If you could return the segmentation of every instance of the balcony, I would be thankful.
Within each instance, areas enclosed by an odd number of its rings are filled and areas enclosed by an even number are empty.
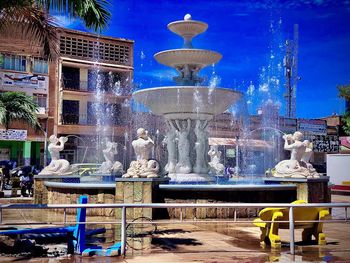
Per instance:
[[[63,115],[62,113],[61,119],[61,123],[64,125],[75,125],[80,124],[79,121],[79,114],[69,113],[64,113]]]
[[[63,113],[61,116],[61,124],[64,125],[81,125],[96,126],[97,124],[97,117],[91,114],[83,114],[67,113]],[[123,119],[121,115],[117,117],[112,119],[106,119],[101,122],[101,125],[106,126],[117,126],[122,125],[120,126],[126,125],[127,121]]]
[[[127,124],[115,124],[110,126],[106,125],[102,125],[102,131],[97,131],[98,127],[96,125],[96,119],[86,114],[77,114],[67,113],[61,115],[61,124],[59,124],[57,132],[60,134],[71,134],[90,135],[94,135],[101,132],[105,135],[123,135],[127,128]]]
[[[48,117],[48,113],[46,108],[44,107],[38,107],[37,112],[37,116],[40,120],[41,117],[41,119],[46,118]]]
[[[65,79],[61,81],[62,87],[65,90],[89,92],[87,86],[88,88],[88,82],[86,81],[80,81],[76,79]]]

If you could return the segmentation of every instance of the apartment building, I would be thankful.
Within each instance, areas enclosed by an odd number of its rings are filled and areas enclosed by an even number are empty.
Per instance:
[[[61,152],[62,156],[73,163],[82,162],[104,161],[95,158],[101,155],[104,140],[111,140],[119,143],[119,154],[122,155],[124,138],[129,129],[128,115],[130,110],[128,103],[131,96],[130,92],[133,75],[133,41],[124,39],[100,36],[84,32],[59,28],[60,48],[60,58],[56,64],[50,65],[49,109],[49,134],[55,134],[59,136],[68,136],[68,141],[65,146],[65,150]]]
[[[0,46],[0,92],[13,91],[23,92],[32,97],[39,105],[38,118],[44,130],[46,129],[48,116],[47,112],[49,77],[48,62],[39,56],[39,51],[29,47],[23,43],[18,43],[12,40],[11,45],[6,45],[6,39],[2,39]],[[44,146],[45,136],[44,132],[36,132],[27,125],[20,122],[14,122],[7,131],[4,127],[0,127],[0,160],[10,160],[15,162],[19,165],[26,165],[43,163]]]

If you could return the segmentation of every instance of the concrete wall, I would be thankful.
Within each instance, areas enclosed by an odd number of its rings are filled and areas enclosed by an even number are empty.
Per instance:
[[[330,178],[330,181],[332,184],[341,185],[343,181],[350,181],[350,154],[328,154],[327,157],[327,176],[331,177]]]

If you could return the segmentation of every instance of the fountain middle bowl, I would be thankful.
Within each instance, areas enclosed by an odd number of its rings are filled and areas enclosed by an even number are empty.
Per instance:
[[[133,93],[133,97],[137,102],[141,103],[150,109],[152,113],[163,116],[168,119],[194,119],[209,120],[228,109],[233,104],[242,96],[241,92],[225,88],[212,88],[205,86],[170,86],[166,87],[158,87],[140,90]]]

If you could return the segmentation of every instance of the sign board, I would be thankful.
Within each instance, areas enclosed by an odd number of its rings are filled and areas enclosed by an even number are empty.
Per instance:
[[[334,153],[338,153],[340,149],[340,144],[338,136],[330,135],[313,135],[311,137],[313,144],[313,151],[316,152]]]
[[[298,119],[298,130],[304,133],[310,133],[318,135],[327,135],[327,124],[325,120],[313,119]]]
[[[280,117],[279,122],[280,126],[279,127],[282,132],[287,133],[294,133],[297,129],[297,119],[293,118]]]
[[[45,90],[49,89],[48,88],[48,76],[36,74],[31,74],[8,72],[0,71],[0,86],[4,87],[31,88]]]
[[[0,140],[4,140],[19,141],[25,141],[27,138],[27,130],[20,130],[10,129],[6,130],[4,129],[0,129]]]

